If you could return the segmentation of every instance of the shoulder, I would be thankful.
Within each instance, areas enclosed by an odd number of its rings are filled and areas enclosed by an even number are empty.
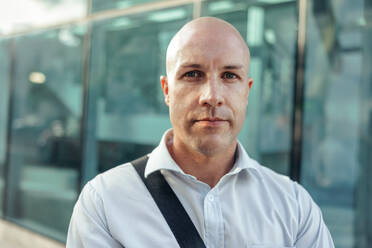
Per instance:
[[[129,190],[128,187],[137,187],[141,180],[139,176],[131,163],[127,163],[120,165],[99,174],[88,183],[100,194],[107,192],[116,193],[114,192],[120,191],[125,188]]]
[[[86,184],[77,203],[81,205],[84,205],[103,216],[102,218],[108,227],[117,226],[117,218],[127,219],[138,215],[139,206],[151,206],[152,200],[151,196],[134,168],[130,163],[122,164],[98,175]]]
[[[296,235],[301,235],[307,231],[315,233],[320,229],[327,231],[323,222],[321,211],[317,204],[315,203],[310,195],[302,185],[292,180],[287,176],[279,174],[268,168],[260,165],[257,168],[257,173],[260,179],[258,180],[257,189],[262,196],[265,203],[267,204],[271,203],[275,209],[274,211],[280,212],[281,215],[285,217],[284,219],[288,220],[293,219],[293,226],[296,226]]]
[[[257,176],[259,179],[259,187],[262,187],[265,192],[277,203],[281,203],[289,208],[289,204],[294,210],[301,211],[305,209],[310,206],[314,207],[314,206],[318,207],[314,203],[309,193],[298,182],[294,181],[287,176],[278,173],[267,167],[261,165],[257,162],[253,160],[255,167],[257,171]]]
[[[291,230],[293,243],[298,247],[313,247],[315,243],[317,247],[334,247],[332,239],[323,219],[321,211],[317,204],[313,200],[305,188],[298,183],[292,180],[287,176],[281,175],[266,167],[260,165],[254,161],[256,164],[258,183],[257,190],[261,190],[260,193],[263,197],[264,206],[271,203],[272,207],[271,212],[278,213],[277,218],[281,219],[280,223],[288,223],[288,230]]]
[[[114,198],[117,196],[121,196],[133,197],[133,193],[135,193],[142,189],[146,189],[142,182],[139,176],[134,168],[131,163],[126,163],[108,170],[98,175],[90,181],[89,181],[87,185],[95,190],[99,196],[105,200],[106,197]]]
[[[255,170],[257,170],[257,175],[261,183],[262,184],[266,187],[270,188],[271,190],[276,191],[283,193],[289,194],[293,196],[295,196],[297,191],[297,186],[298,188],[299,184],[291,179],[286,175],[283,175],[278,173],[271,169],[260,164],[256,161],[252,159],[252,163],[254,163]]]

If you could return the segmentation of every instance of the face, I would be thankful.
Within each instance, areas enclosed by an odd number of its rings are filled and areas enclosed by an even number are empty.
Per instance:
[[[212,28],[208,31],[203,30],[189,33],[179,41],[173,54],[168,58],[170,65],[167,71],[167,77],[162,77],[161,82],[165,97],[165,102],[169,106],[171,122],[173,126],[173,144],[183,148],[199,152],[206,155],[212,155],[223,151],[236,145],[237,136],[244,123],[249,90],[252,84],[252,79],[248,78],[249,56],[238,38],[232,35],[216,35]]]

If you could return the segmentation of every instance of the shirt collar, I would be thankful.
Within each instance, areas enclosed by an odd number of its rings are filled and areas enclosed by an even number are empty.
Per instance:
[[[163,135],[159,145],[149,154],[149,158],[145,169],[145,177],[154,172],[160,170],[169,170],[184,174],[184,173],[181,169],[176,163],[171,156],[169,152],[166,143],[167,145],[167,140],[171,139],[173,134],[173,130],[172,129],[168,129]]]
[[[154,172],[160,170],[168,170],[172,171],[186,175],[173,159],[170,154],[167,147],[167,141],[172,138],[173,130],[169,128],[163,135],[160,143],[149,155],[149,159],[146,166],[145,173],[145,177]],[[252,170],[258,173],[258,168],[260,165],[254,160],[250,158],[242,145],[238,141],[238,147],[237,156],[233,167],[228,174],[234,174],[238,173],[243,170]]]
[[[238,140],[237,149],[237,156],[233,167],[230,171],[229,173],[231,174],[235,174],[243,170],[251,170],[251,169],[258,172],[258,167],[260,166],[256,161],[249,157],[249,156],[244,148],[240,142]]]

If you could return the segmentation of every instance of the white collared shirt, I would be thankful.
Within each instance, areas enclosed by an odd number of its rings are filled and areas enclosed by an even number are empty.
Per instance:
[[[309,248],[334,248],[333,242],[329,232],[323,221],[321,211],[301,185],[291,181],[288,177],[280,175],[267,168],[260,165],[248,156],[242,145],[238,144],[238,154],[234,165],[230,172],[223,176],[215,187],[211,189],[208,185],[185,173],[179,168],[170,155],[166,146],[166,134],[171,135],[171,131],[167,131],[158,147],[151,152],[145,171],[145,177],[155,171],[160,170],[164,177],[178,197],[208,248],[281,248],[286,247]],[[67,248],[117,248],[121,247],[132,248],[174,248],[179,247],[176,240],[152,198],[131,164],[127,163],[100,174],[85,186],[74,208],[69,228],[67,240]]]

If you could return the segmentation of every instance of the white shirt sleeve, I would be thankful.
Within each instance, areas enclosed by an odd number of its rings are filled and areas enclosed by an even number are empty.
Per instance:
[[[116,240],[112,237],[109,231],[103,209],[104,209],[103,202],[101,198],[89,182],[83,189],[75,206],[73,212],[70,222],[67,238],[66,248],[123,248],[123,246]]]
[[[300,185],[296,184],[297,192],[297,198],[299,206],[299,227],[296,241],[295,246],[301,248],[334,248],[333,241],[329,232],[323,220],[322,214],[320,209],[314,202],[311,197],[305,189]]]

